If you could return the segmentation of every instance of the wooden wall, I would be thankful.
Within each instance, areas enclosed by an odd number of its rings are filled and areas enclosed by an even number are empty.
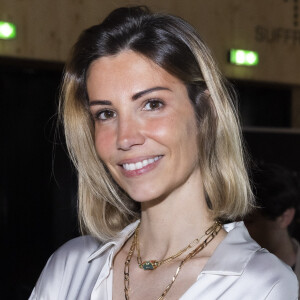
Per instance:
[[[15,40],[8,41],[0,40],[0,56],[6,56],[57,61],[65,61],[71,46],[75,41],[79,33],[85,28],[99,22],[113,9],[120,6],[130,4],[146,4],[156,11],[164,11],[179,15],[191,22],[198,30],[211,48],[224,74],[231,78],[296,85],[300,85],[300,26],[298,17],[300,10],[300,0],[249,0],[245,1],[237,0],[154,0],[135,1],[121,0],[0,0],[0,20],[12,21],[17,25],[18,35]],[[252,67],[243,67],[230,65],[227,61],[227,53],[230,48],[240,48],[258,51],[260,56],[260,62],[258,66]]]

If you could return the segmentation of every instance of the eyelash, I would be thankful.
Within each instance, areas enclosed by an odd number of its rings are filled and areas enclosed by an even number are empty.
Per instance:
[[[148,111],[153,111],[161,109],[164,105],[164,104],[161,100],[155,99],[149,99],[151,100],[147,100],[143,108],[143,110]],[[157,104],[158,102],[159,106],[159,107],[154,108],[146,109],[146,106],[150,104]]]
[[[103,109],[105,110],[102,110],[96,113],[95,118],[95,119],[103,122],[108,120],[114,117],[115,117],[116,113],[112,110],[108,109]],[[114,115],[113,117],[103,118],[100,117],[105,113],[113,113]]]
[[[116,116],[116,112],[110,109],[103,109],[95,114],[95,120],[98,120],[102,122],[108,121],[108,120],[113,118]],[[161,100],[155,99],[149,99],[151,100],[147,100],[142,110],[145,111],[155,111],[161,109],[164,105],[164,104]],[[150,108],[146,108],[147,106],[152,104],[158,104],[159,106],[160,107]],[[106,113],[112,113],[113,115],[114,116],[108,117],[102,118],[103,114],[105,114]]]

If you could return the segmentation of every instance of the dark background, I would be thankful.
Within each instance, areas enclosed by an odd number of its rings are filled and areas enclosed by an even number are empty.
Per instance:
[[[67,240],[78,235],[78,227],[76,215],[76,175],[68,158],[61,129],[57,124],[56,112],[59,93],[59,88],[63,68],[63,64],[0,58],[0,109],[1,113],[0,130],[1,141],[0,154],[0,217],[2,237],[1,242],[1,275],[0,279],[1,299],[27,299],[45,263],[53,251]],[[240,101],[238,105],[242,120],[246,143],[252,159],[277,163],[296,171],[300,171],[300,134],[277,128],[291,128],[291,89],[287,86],[241,82],[233,82],[238,92]],[[269,129],[253,130],[253,127],[264,127]]]
[[[1,299],[28,299],[31,290],[49,255],[59,246],[67,240],[78,234],[76,216],[76,180],[74,171],[67,157],[63,138],[57,125],[56,108],[63,65],[31,61],[17,61],[8,59],[0,63],[0,107],[1,115],[0,132],[1,136],[0,159],[0,211],[1,231],[3,235],[1,242],[1,276],[0,280],[1,288]]]

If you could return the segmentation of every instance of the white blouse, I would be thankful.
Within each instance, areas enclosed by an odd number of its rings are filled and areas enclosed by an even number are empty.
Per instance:
[[[197,299],[214,300],[218,299],[227,300],[260,300],[264,299],[273,300],[293,300],[298,299],[298,282],[292,270],[275,256],[259,246],[256,242],[252,240],[242,221],[225,225],[223,226],[228,233],[225,239],[221,242],[200,273],[195,283],[181,296],[179,300],[192,300]],[[132,234],[138,224],[138,220],[124,229],[118,238],[102,245],[95,239],[89,236],[79,237],[68,242],[56,251],[49,259],[29,299],[34,300],[66,299],[71,300],[88,300],[112,300],[112,283],[113,273],[112,264],[114,256]]]

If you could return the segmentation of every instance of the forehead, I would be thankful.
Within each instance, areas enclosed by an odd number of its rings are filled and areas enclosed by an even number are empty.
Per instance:
[[[116,55],[99,58],[93,62],[89,68],[87,76],[87,88],[89,93],[93,90],[101,88],[102,92],[103,91],[113,88],[126,90],[131,89],[133,93],[141,89],[149,88],[153,86],[166,86],[169,88],[174,87],[178,85],[182,86],[183,85],[179,79],[170,74],[151,60],[142,55],[130,50],[126,50]]]

